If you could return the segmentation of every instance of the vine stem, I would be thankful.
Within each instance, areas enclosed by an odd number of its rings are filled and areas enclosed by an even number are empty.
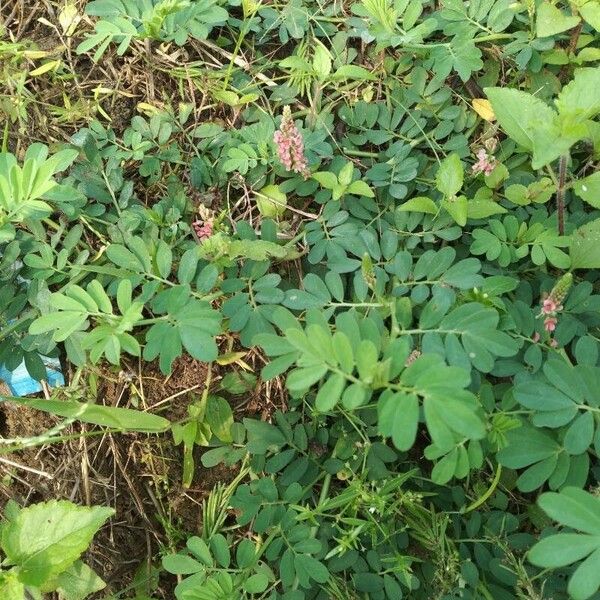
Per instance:
[[[568,155],[562,155],[559,160],[559,164],[558,187],[556,197],[556,203],[558,222],[558,232],[560,236],[564,235],[564,203],[565,189]]]

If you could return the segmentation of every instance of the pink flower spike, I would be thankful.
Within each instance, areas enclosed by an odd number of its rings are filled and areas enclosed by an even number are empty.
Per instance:
[[[496,159],[492,156],[488,155],[485,148],[481,148],[477,151],[476,155],[479,161],[473,165],[472,170],[474,174],[478,173],[483,172],[486,176],[491,174],[496,165]]]
[[[556,330],[557,322],[558,322],[556,317],[548,316],[544,321],[544,327],[546,331],[550,333]]]
[[[275,132],[273,140],[277,147],[278,158],[286,170],[302,174],[306,180],[310,175],[310,172],[304,152],[304,147],[302,135],[296,126],[292,118],[289,106],[284,106],[283,115],[279,130]]]
[[[211,237],[213,233],[213,222],[209,220],[210,221],[196,221],[192,223],[192,227],[200,243]]]
[[[540,332],[535,332],[532,337],[532,339],[533,343],[537,343],[539,342],[541,337],[539,333]]]
[[[559,345],[558,344],[557,340],[553,338],[553,339],[550,340],[550,346],[554,348],[555,348]]]

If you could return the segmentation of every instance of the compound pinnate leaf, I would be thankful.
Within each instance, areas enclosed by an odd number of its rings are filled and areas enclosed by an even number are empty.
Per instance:
[[[593,595],[600,586],[600,499],[579,488],[567,487],[559,493],[550,492],[541,495],[537,503],[551,518],[562,525],[584,532],[580,534],[576,533],[564,533],[548,536],[533,546],[528,555],[530,562],[541,567],[554,568],[569,565],[585,558],[576,568],[568,583],[568,592],[573,600],[585,600]]]

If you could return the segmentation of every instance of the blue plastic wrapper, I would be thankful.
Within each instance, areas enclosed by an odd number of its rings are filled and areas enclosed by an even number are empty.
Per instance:
[[[24,361],[15,370],[10,371],[0,364],[0,380],[6,383],[10,391],[11,395],[18,397],[24,396],[42,391],[42,385],[30,376],[27,370]],[[47,382],[50,387],[56,387],[64,385],[64,379],[58,359],[41,356],[42,360],[46,366]]]

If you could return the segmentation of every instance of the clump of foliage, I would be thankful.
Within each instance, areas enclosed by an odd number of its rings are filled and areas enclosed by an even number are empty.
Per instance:
[[[106,584],[92,569],[79,559],[81,555],[88,547],[94,535],[109,517],[115,513],[113,509],[102,507],[79,507],[69,502],[53,500],[23,508],[10,502],[5,509],[5,519],[0,525],[0,547],[5,557],[0,568],[0,591],[6,600],[19,600],[23,598],[41,598],[42,594],[57,591],[64,600],[79,600],[103,589]]]
[[[189,102],[144,105],[122,133],[93,118],[60,149],[32,143],[21,158],[4,148],[0,161],[0,363],[12,369],[23,361],[34,378],[45,378],[44,356],[62,356],[76,372],[72,382],[51,399],[11,399],[65,418],[123,431],[170,432],[182,451],[182,484],[190,487],[195,474],[194,448],[203,446],[202,465],[236,467],[241,474],[230,487],[217,487],[204,509],[202,532],[190,532],[185,546],[163,551],[162,568],[177,578],[177,600],[402,598],[437,599],[593,598],[600,587],[599,413],[600,269],[600,95],[599,1],[560,2],[365,0],[348,3],[155,0],[93,0],[86,9],[94,24],[76,48],[101,63],[111,56],[189,48],[214,57],[164,69],[214,103],[209,116]],[[80,381],[89,365],[155,362],[166,377],[180,355],[231,367],[252,348],[265,359],[260,374],[231,369],[219,383],[209,381],[178,423],[145,412],[99,405]],[[236,419],[228,399],[278,379],[286,388],[288,405],[269,419]],[[58,571],[30,581],[2,535],[3,548],[14,567],[3,585],[25,586],[55,585]]]

